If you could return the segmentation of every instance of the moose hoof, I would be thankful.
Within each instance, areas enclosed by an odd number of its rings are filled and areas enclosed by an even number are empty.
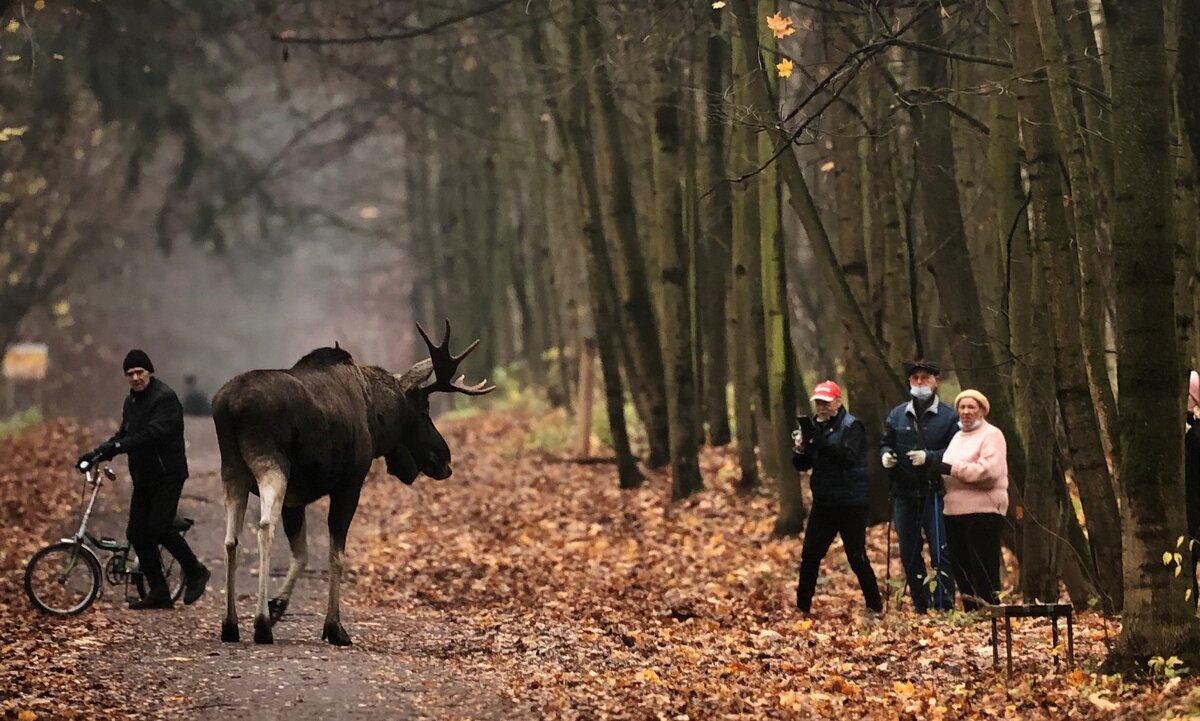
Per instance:
[[[286,598],[275,598],[269,600],[268,605],[270,620],[272,626],[279,621],[286,611],[290,600]]]
[[[352,644],[350,638],[339,622],[327,621],[324,626],[321,638],[336,646],[347,646]]]
[[[226,620],[222,622],[221,633],[221,641],[235,643],[240,641],[240,635],[237,620]]]
[[[254,634],[254,641],[258,644],[273,644],[273,636],[269,619],[264,616],[260,615],[255,617]]]

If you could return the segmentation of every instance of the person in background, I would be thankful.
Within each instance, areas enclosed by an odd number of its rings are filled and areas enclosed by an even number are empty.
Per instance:
[[[912,399],[895,407],[888,415],[880,445],[882,466],[889,470],[894,524],[899,542],[900,556],[915,609],[919,613],[925,613],[931,605],[938,610],[951,610],[954,605],[954,578],[945,539],[945,530],[941,508],[940,476],[932,469],[958,430],[958,416],[936,394],[940,373],[939,365],[918,359],[905,366]],[[935,577],[927,582],[925,561],[922,552],[926,542],[929,546]]]
[[[1193,581],[1191,603],[1200,605],[1200,585],[1196,580],[1195,567],[1200,558],[1200,375],[1194,370],[1190,372],[1185,423],[1185,499],[1187,530],[1192,559]]]
[[[973,611],[985,605],[999,603],[1001,547],[1001,535],[1008,506],[1008,476],[1006,439],[1002,431],[986,421],[991,405],[984,393],[968,388],[955,397],[954,406],[960,420],[961,429],[952,439],[936,465],[944,480],[944,519],[951,562],[964,610]]]
[[[211,416],[211,403],[207,395],[199,389],[195,375],[184,375],[184,395],[182,403],[184,414],[188,416]]]
[[[877,613],[882,611],[882,600],[874,571],[866,554],[866,529],[868,517],[868,453],[864,425],[843,407],[841,389],[835,382],[828,380],[817,384],[811,397],[815,405],[815,421],[807,433],[803,430],[795,434],[793,465],[799,471],[812,470],[810,481],[813,503],[804,534],[796,599],[798,610],[810,613],[820,565],[835,537],[840,534],[850,566],[857,576],[868,610]]]
[[[123,405],[121,425],[112,437],[76,461],[80,469],[127,452],[133,491],[130,503],[127,536],[135,550],[149,589],[146,598],[129,603],[132,610],[170,608],[173,604],[160,561],[159,550],[160,545],[180,562],[185,579],[184,604],[194,603],[204,592],[211,574],[173,526],[178,504],[188,472],[185,448],[182,406],[174,391],[154,375],[154,366],[145,352],[134,348],[126,355],[122,367],[131,390]]]

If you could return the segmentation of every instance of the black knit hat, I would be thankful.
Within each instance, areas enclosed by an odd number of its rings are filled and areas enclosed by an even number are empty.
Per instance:
[[[919,370],[923,370],[935,377],[941,376],[941,367],[934,362],[922,359],[918,359],[907,363],[905,367],[907,378],[915,372]]]
[[[154,373],[154,367],[148,355],[143,351],[139,349],[133,349],[128,352],[123,362],[123,371],[127,371],[133,368],[143,368],[151,373]]]

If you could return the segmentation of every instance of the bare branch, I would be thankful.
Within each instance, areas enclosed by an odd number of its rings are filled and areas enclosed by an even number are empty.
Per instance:
[[[272,41],[288,44],[327,45],[340,45],[373,43],[408,39],[429,34],[462,21],[482,16],[514,3],[517,0],[498,0],[482,7],[455,15],[423,27],[406,29],[400,32],[380,34],[371,34],[353,37],[294,36],[290,30],[271,34]]]

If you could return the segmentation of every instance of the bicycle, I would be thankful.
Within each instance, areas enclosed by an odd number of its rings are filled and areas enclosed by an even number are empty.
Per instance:
[[[144,598],[149,590],[129,542],[106,537],[96,538],[86,529],[104,478],[114,482],[117,477],[111,468],[84,463],[80,468],[84,476],[85,484],[92,487],[91,495],[84,509],[79,527],[74,535],[38,550],[27,563],[24,578],[24,588],[33,605],[41,611],[57,615],[76,615],[86,610],[101,594],[102,581],[106,578],[111,586],[124,585],[126,599],[129,595],[127,586],[132,581],[140,598]],[[185,579],[179,563],[169,554],[160,549],[160,558],[172,601],[177,601],[184,591]],[[192,519],[176,516],[173,523],[176,531],[184,535],[195,524]],[[101,570],[101,561],[93,547],[111,554]]]

